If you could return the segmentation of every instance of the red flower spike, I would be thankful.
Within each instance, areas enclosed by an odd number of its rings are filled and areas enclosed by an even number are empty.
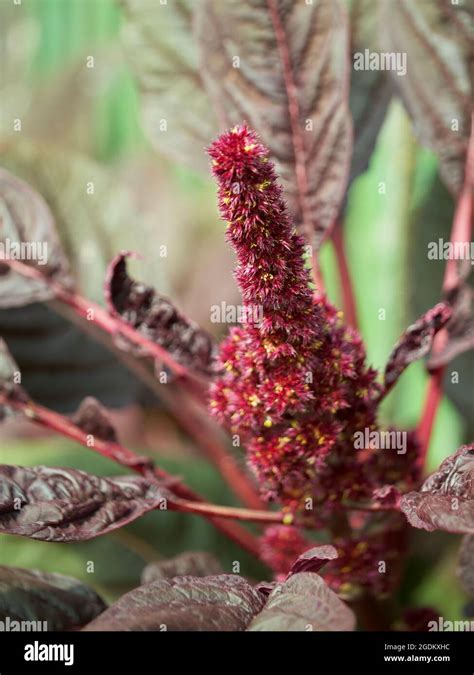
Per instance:
[[[246,306],[258,305],[261,309],[261,323],[246,322],[231,331],[220,347],[220,364],[222,373],[211,387],[210,411],[234,433],[250,436],[248,457],[266,499],[279,499],[287,508],[303,510],[307,497],[319,501],[322,495],[321,481],[329,454],[340,462],[339,455],[346,454],[352,466],[354,460],[353,433],[375,425],[375,398],[379,391],[374,371],[366,367],[364,347],[357,333],[343,326],[340,313],[322,297],[314,303],[309,274],[304,262],[304,241],[292,227],[273,166],[256,134],[244,125],[222,135],[211,147],[212,170],[219,184],[220,215],[228,222],[227,237],[236,251],[237,263],[236,277]],[[307,516],[315,523],[315,514]]]

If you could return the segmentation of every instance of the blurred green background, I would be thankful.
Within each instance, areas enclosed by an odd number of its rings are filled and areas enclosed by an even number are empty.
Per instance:
[[[225,244],[215,204],[215,190],[211,181],[151,150],[141,129],[139,95],[119,45],[123,16],[114,0],[24,0],[20,8],[8,0],[0,0],[3,27],[0,131],[7,142],[1,144],[2,162],[44,189],[50,189],[66,217],[61,230],[85,294],[99,299],[106,262],[119,248],[132,248],[146,255],[139,268],[140,276],[171,295],[188,314],[209,328],[209,305],[237,296],[232,274],[232,257]],[[453,203],[439,181],[435,156],[415,143],[409,120],[397,99],[391,105],[368,170],[353,183],[350,191],[345,223],[349,263],[355,287],[362,334],[366,342],[369,360],[375,367],[383,368],[391,348],[407,325],[439,298],[443,266],[424,268],[416,252],[431,239],[449,232]],[[194,517],[160,513],[147,516],[118,534],[80,545],[54,545],[1,536],[0,563],[61,572],[85,580],[110,600],[138,582],[141,569],[148,560],[192,549],[213,550],[229,571],[234,560],[242,561],[242,573],[257,577],[265,572],[203,521]],[[454,576],[457,537],[418,534],[401,598],[404,604],[432,604],[447,618],[459,618],[464,599]],[[105,475],[117,472],[114,466],[61,439],[10,440],[2,439],[0,453],[3,463],[69,465]],[[469,431],[464,413],[473,402],[469,387],[459,395],[459,387],[452,403],[446,396],[438,416],[428,458],[431,470],[462,443]],[[383,420],[409,428],[416,424],[421,411],[427,379],[423,363],[411,365],[383,407]],[[165,468],[182,475],[194,487],[219,503],[232,503],[232,499],[213,469],[198,457],[167,458],[160,460]],[[330,298],[338,305],[340,297],[332,247],[325,244],[321,260]],[[79,199],[73,189],[92,176],[98,188],[95,206],[74,219]],[[89,54],[95,58],[94,77],[83,83],[84,62]],[[11,132],[13,118],[23,119],[21,140]],[[157,248],[164,243],[169,249],[168,258],[158,259]],[[95,574],[86,573],[86,562],[94,561]],[[65,176],[71,181],[64,187],[61,183]],[[381,309],[385,310],[385,320],[379,319]]]

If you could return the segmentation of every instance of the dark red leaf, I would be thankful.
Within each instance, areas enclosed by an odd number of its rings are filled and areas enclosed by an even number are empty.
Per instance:
[[[0,533],[24,536],[51,542],[72,542],[88,540],[115,530],[135,520],[142,515],[156,508],[166,508],[167,491],[156,483],[151,484],[141,477],[122,476],[111,478],[99,477],[74,469],[39,466],[30,468],[0,465]]]
[[[346,189],[352,146],[351,123],[348,102],[349,60],[348,19],[342,2],[317,0],[308,3],[285,0],[254,0],[251,4],[237,0],[206,0],[199,4],[196,19],[197,34],[201,51],[201,75],[213,100],[222,126],[229,127],[246,122],[257,131],[276,165],[294,221],[302,228],[310,243],[319,246],[336,219]]]
[[[161,346],[175,358],[178,363],[208,375],[213,369],[215,346],[211,336],[177,311],[168,299],[160,295],[151,287],[131,279],[127,274],[126,260],[132,253],[123,252],[114,258],[109,267],[106,285],[106,297],[111,313],[120,317],[148,339]]]
[[[277,582],[262,581],[258,583],[257,583],[254,588],[260,593],[262,594],[266,597],[268,597],[272,591],[273,591],[277,584]]]
[[[441,530],[456,533],[474,534],[474,443],[467,446],[463,446],[455,453],[444,460],[439,469],[425,480],[419,492],[411,492],[403,496],[400,502],[400,508],[403,512],[412,526],[430,531]]]
[[[328,560],[333,560],[339,556],[335,547],[331,545],[320,545],[306,551],[301,555],[297,559],[292,565],[288,573],[287,578],[295,574],[303,572],[311,572],[316,573],[325,565]]]
[[[87,434],[93,435],[104,441],[117,442],[117,436],[116,431],[110,420],[106,409],[93,397],[86,397],[72,418],[72,421],[83,431]]]
[[[243,631],[265,603],[265,598],[240,576],[234,575],[218,575],[206,577],[181,576],[173,579],[162,579],[140,587],[128,593],[84,629],[90,631]]]
[[[425,356],[430,351],[435,334],[445,325],[452,315],[452,311],[446,303],[438,303],[436,306],[429,310],[407,329],[394,348],[390,356],[386,367],[384,376],[385,386],[385,393],[392,387],[409,364]]]
[[[26,401],[29,398],[20,385],[21,377],[18,367],[11,355],[5,342],[0,337],[0,395],[3,400],[0,400],[0,422],[10,411],[8,405],[8,401],[14,398]]]
[[[201,4],[195,0],[173,0],[169,2],[143,2],[139,0],[122,0],[124,11],[124,48],[139,87],[143,128],[151,143],[160,153],[191,166],[195,170],[208,171],[202,150],[218,132],[218,125],[202,77],[202,70],[199,66],[197,51],[192,29],[193,14]],[[166,134],[161,130],[157,120],[167,121]]]
[[[170,559],[151,563],[144,568],[141,580],[143,584],[150,583],[159,579],[170,578],[181,576],[187,576],[202,577],[221,574],[223,570],[219,562],[210,553],[204,552],[187,552]]]
[[[442,350],[438,353],[431,355],[428,361],[427,366],[429,370],[433,370],[445,366],[457,356],[462,353],[469,350],[474,349],[474,315],[473,311],[474,301],[474,291],[466,282],[460,281],[448,294],[446,301],[452,310],[452,315],[446,326],[448,335],[448,339]]]
[[[292,576],[286,581],[277,585],[271,593],[263,609],[253,620],[248,627],[248,631],[352,631],[355,626],[355,617],[351,609],[330,589],[319,575],[311,573],[303,572]]]
[[[0,620],[10,623],[6,630],[31,630],[26,627],[15,628],[11,622],[29,622],[34,621],[45,622],[44,629],[50,631],[59,631],[83,626],[105,610],[106,606],[100,597],[90,588],[75,579],[57,574],[11,567],[0,566]]]
[[[393,93],[393,83],[389,73],[383,70],[358,70],[352,67],[351,71],[350,102],[350,108],[352,116],[354,133],[354,150],[352,156],[350,176],[350,182],[367,169],[371,157]],[[381,44],[379,26],[379,13],[372,0],[353,0],[350,7],[351,47],[351,58],[367,49],[373,54],[385,50]]]
[[[0,257],[18,261],[33,267],[43,275],[45,283],[24,277],[2,264],[2,273],[0,277],[0,308],[18,307],[38,301],[50,300],[54,295],[46,282],[52,279],[70,287],[73,283],[70,275],[68,262],[57,236],[53,217],[48,206],[41,196],[26,183],[4,169],[0,169]]]
[[[406,72],[401,77],[393,69],[391,75],[413,120],[415,132],[421,141],[438,155],[441,177],[454,195],[460,192],[463,182],[465,155],[469,136],[473,94],[472,51],[473,20],[471,3],[446,0],[431,1],[427,0],[383,0],[377,4],[381,11],[380,29],[383,33],[384,51],[393,54],[404,54],[406,59]]]

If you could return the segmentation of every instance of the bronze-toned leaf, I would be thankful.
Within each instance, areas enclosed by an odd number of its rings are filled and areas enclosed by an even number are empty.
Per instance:
[[[205,577],[180,576],[173,579],[161,579],[140,587],[128,593],[83,629],[89,631],[243,631],[257,612],[262,608],[265,600],[245,579],[236,575],[218,575]]]
[[[277,585],[270,594],[264,608],[251,622],[246,630],[253,631],[352,631],[355,627],[355,616],[351,609],[330,589],[319,575],[307,572],[303,572],[292,576],[286,581]]]
[[[393,92],[393,85],[392,80],[388,72],[383,70],[359,70],[354,67],[354,56],[363,52],[366,48],[373,52],[381,52],[383,47],[379,38],[379,3],[372,0],[352,0],[350,11],[351,45],[352,62],[350,94],[349,102],[353,121],[354,133],[354,147],[350,175],[350,182],[366,170],[375,146],[378,134],[383,123]]]
[[[83,541],[106,534],[135,520],[151,510],[166,507],[167,491],[156,483],[151,484],[142,477],[121,476],[112,478],[99,477],[74,469],[39,466],[28,468],[0,465],[0,533],[18,535],[53,542],[72,542]]]
[[[143,571],[141,579],[143,584],[150,583],[159,579],[170,578],[181,576],[187,576],[202,577],[220,574],[223,572],[222,568],[218,560],[214,556],[207,552],[198,552],[190,551],[166,560],[162,560],[148,564]]]
[[[454,533],[474,534],[474,443],[467,446],[463,446],[455,453],[444,460],[439,469],[428,477],[423,484],[419,492],[410,492],[401,498],[400,507],[410,524],[414,527],[430,531],[437,530],[442,530]]]
[[[124,42],[126,53],[138,82],[144,129],[153,146],[159,151],[198,169],[207,170],[207,159],[202,151],[215,135],[218,129],[213,111],[198,68],[197,48],[192,36],[192,23],[193,11],[199,5],[191,0],[169,0],[165,3],[140,0],[122,0],[125,12]]]
[[[388,360],[384,375],[385,393],[392,387],[409,364],[424,357],[431,349],[435,335],[448,321],[452,315],[452,311],[447,303],[439,303],[434,307],[430,309],[405,331],[392,351]]]
[[[61,246],[55,228],[54,221],[48,206],[40,195],[27,184],[4,169],[0,169],[0,259],[18,261],[39,270],[46,280],[54,279],[67,286],[73,285],[69,273],[69,265]],[[4,263],[1,267],[0,282],[0,308],[19,307],[33,302],[51,299],[53,294],[46,282],[29,279],[9,269]]]
[[[255,129],[270,152],[285,188],[285,196],[295,219],[311,242],[319,245],[336,218],[347,182],[351,150],[351,125],[348,107],[348,21],[343,5],[338,0],[307,3],[290,0],[225,0],[203,0],[196,15],[196,29],[201,51],[202,74],[221,120],[228,126],[245,122]]]
[[[474,13],[467,3],[453,3],[449,0],[383,0],[380,28],[384,35],[384,51],[406,54],[407,72],[402,76],[392,73],[394,81],[414,122],[416,133],[421,141],[439,156],[441,176],[453,194],[459,193],[463,182],[465,158],[470,128],[470,117],[472,108],[474,63],[472,57],[472,43],[474,31]]]
[[[459,355],[474,348],[474,289],[461,279],[458,284],[450,290],[445,300],[452,309],[452,315],[446,326],[448,338],[445,344],[439,353],[431,355],[428,361],[427,366],[430,371],[446,365]]]
[[[12,567],[0,566],[0,619],[9,626],[4,630],[32,630],[33,622],[42,622],[43,629],[49,631],[61,631],[78,628],[86,624],[106,609],[104,602],[91,588],[72,578],[58,574]],[[24,622],[23,627],[16,622]]]
[[[131,254],[127,252],[122,252],[114,258],[109,267],[106,284],[106,297],[111,313],[120,317],[148,339],[164,348],[168,352],[181,364],[202,373],[209,374],[213,372],[215,345],[211,336],[177,311],[172,302],[158,293],[151,287],[130,278],[127,273],[126,260]]]

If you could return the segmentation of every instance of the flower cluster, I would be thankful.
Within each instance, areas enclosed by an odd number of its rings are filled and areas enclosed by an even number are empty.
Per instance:
[[[233,328],[220,346],[218,371],[210,391],[210,411],[219,421],[245,440],[249,463],[256,476],[264,498],[280,502],[288,514],[288,524],[297,513],[300,525],[328,530],[338,551],[338,558],[327,563],[323,574],[332,588],[345,597],[355,597],[365,589],[384,596],[398,578],[400,554],[405,544],[405,523],[399,513],[383,512],[396,506],[401,491],[412,487],[419,477],[418,446],[413,434],[408,436],[404,455],[355,445],[356,435],[378,431],[377,410],[382,390],[376,379],[378,373],[366,365],[365,349],[358,333],[344,325],[342,316],[322,294],[314,293],[305,261],[304,241],[291,224],[273,165],[255,133],[245,126],[238,126],[221,136],[211,147],[212,169],[218,183],[220,212],[227,224],[227,237],[237,256],[236,278],[246,307],[259,307],[260,323],[245,321]],[[313,545],[294,527],[276,526],[268,529],[260,541],[263,558],[279,577],[286,575],[294,559]],[[369,513],[362,510],[367,502],[380,511]]]
[[[347,471],[351,491],[358,491],[357,460],[353,445],[353,434],[359,430],[376,428],[376,399],[379,389],[375,381],[376,372],[366,366],[364,348],[358,333],[344,326],[341,314],[322,297],[313,292],[304,258],[304,241],[291,224],[273,166],[254,132],[241,125],[219,138],[210,148],[213,172],[219,184],[219,200],[221,215],[228,222],[227,237],[237,255],[236,277],[245,304],[261,307],[262,320],[258,325],[246,323],[232,329],[220,348],[221,375],[211,388],[211,412],[233,432],[246,437],[249,462],[256,474],[265,497],[279,500],[290,510],[303,510],[307,499],[320,503],[341,498],[339,494],[332,494],[334,483],[326,474],[340,471],[342,456],[349,456]],[[326,489],[331,482],[331,495]]]

